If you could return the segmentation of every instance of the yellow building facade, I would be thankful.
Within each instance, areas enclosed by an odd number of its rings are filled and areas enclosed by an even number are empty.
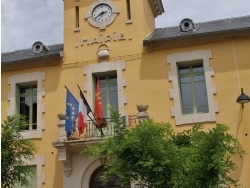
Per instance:
[[[6,117],[21,111],[35,116],[30,121],[34,123],[23,134],[23,138],[33,140],[38,148],[36,157],[32,161],[28,161],[28,165],[35,165],[37,170],[36,188],[56,188],[60,187],[83,188],[94,187],[97,175],[101,170],[101,165],[98,159],[89,159],[89,155],[80,153],[87,144],[92,144],[101,140],[100,135],[93,125],[88,125],[82,138],[74,140],[67,140],[65,129],[66,91],[65,85],[78,100],[79,94],[78,84],[83,92],[91,108],[94,108],[95,87],[97,78],[101,78],[101,86],[106,119],[110,117],[109,107],[113,106],[123,116],[127,118],[134,115],[140,116],[136,108],[137,105],[149,105],[148,111],[144,115],[159,121],[170,122],[176,131],[181,131],[189,128],[196,123],[203,123],[206,129],[210,129],[217,123],[224,123],[230,126],[230,133],[236,137],[245,151],[250,153],[250,103],[242,105],[235,102],[243,87],[246,94],[250,95],[250,16],[200,23],[194,23],[189,19],[180,20],[180,26],[156,29],[154,18],[164,12],[161,0],[73,0],[64,0],[64,44],[47,46],[40,42],[33,43],[32,49],[28,49],[2,54],[2,75],[1,79],[2,95],[2,106],[1,110],[2,122]],[[232,173],[233,177],[240,180],[242,187],[249,188],[250,160],[249,154],[243,157],[235,159],[238,169]],[[28,104],[27,90],[32,90],[35,97],[33,104]],[[106,135],[112,134],[112,125],[103,130]]]

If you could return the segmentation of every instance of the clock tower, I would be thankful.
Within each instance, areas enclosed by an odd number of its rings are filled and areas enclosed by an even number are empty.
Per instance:
[[[154,31],[155,27],[155,17],[163,13],[164,11],[161,0],[64,0],[64,49],[65,55],[64,64],[98,61],[98,50],[104,46],[109,49],[109,58],[123,57],[129,55],[142,53],[143,47],[142,42],[148,35]]]

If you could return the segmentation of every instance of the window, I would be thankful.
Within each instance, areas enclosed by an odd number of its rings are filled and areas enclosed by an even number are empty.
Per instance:
[[[178,66],[179,78],[180,89],[182,106],[182,113],[185,114],[206,113],[208,113],[208,107],[207,94],[205,78],[204,73],[204,69],[202,63],[200,63],[196,65],[183,65],[181,64]]]
[[[97,168],[92,175],[90,181],[90,188],[116,188],[120,187],[120,183],[119,178],[115,175],[110,176],[107,182],[102,182],[100,177],[102,176],[104,170],[102,166],[98,168]]]
[[[100,85],[102,98],[103,106],[104,116],[109,118],[111,116],[112,110],[117,111],[118,111],[118,98],[117,81],[117,77],[115,76],[108,76],[106,77],[100,77]]]
[[[170,65],[169,79],[172,83],[173,89],[170,90],[170,98],[173,99],[174,105],[171,109],[171,115],[175,117],[176,125],[188,124],[192,123],[211,122],[216,121],[216,112],[218,112],[218,105],[214,102],[214,98],[213,96],[216,92],[215,86],[212,83],[211,77],[215,74],[212,68],[209,63],[209,59],[212,58],[212,54],[210,50],[196,50],[198,51],[185,52],[172,54],[167,56],[167,60]]]
[[[31,169],[33,173],[32,175],[27,177],[27,179],[29,183],[29,185],[27,186],[21,186],[20,184],[16,184],[15,187],[16,188],[29,188],[27,187],[32,188],[36,188],[37,186],[37,167],[34,165],[28,167],[31,168]]]
[[[75,27],[78,28],[79,28],[79,6],[76,6],[75,9]]]
[[[125,62],[121,61],[121,62],[117,61],[119,62],[108,62],[93,64],[84,67],[84,74],[85,74],[87,78],[87,82],[85,84],[85,91],[87,91],[87,96],[86,98],[91,108],[92,107],[94,106],[94,102],[95,90],[94,91],[93,83],[95,83],[95,79],[99,74],[101,79],[103,79],[101,84],[103,89],[102,90],[105,94],[106,95],[102,96],[103,104],[105,103],[104,99],[109,98],[106,103],[107,105],[111,105],[115,107],[120,114],[122,116],[126,116],[124,108],[124,105],[127,101],[126,97],[124,93],[124,88],[126,85],[126,81],[123,76],[123,71],[125,68]],[[108,115],[108,110],[105,115],[109,116]],[[107,75],[114,75],[112,76],[105,76]]]
[[[127,101],[126,96],[124,93],[124,88],[126,85],[126,81],[123,75],[123,70],[125,70],[125,65],[126,65],[124,61],[117,61],[113,62],[107,62],[92,64],[84,67],[84,73],[86,76],[87,80],[84,85],[86,87],[84,88],[87,93],[86,98],[89,104],[92,109],[94,107],[95,95],[95,87],[94,83],[96,83],[96,78],[99,77],[100,79],[100,83],[102,95],[102,100],[104,112],[104,115],[109,118],[111,115],[111,106],[115,110],[119,112],[120,116],[126,116],[124,108],[124,105]],[[113,125],[107,127],[102,131],[106,135],[113,135],[113,131],[114,129]],[[96,132],[90,128],[87,134],[92,134],[91,131]],[[101,132],[97,131],[96,136]]]
[[[130,0],[126,0],[127,10],[127,20],[131,20],[131,13]]]
[[[18,97],[17,98],[17,102],[18,110],[19,114],[25,115],[26,116],[27,124],[27,128],[26,126],[25,130],[36,130],[37,128],[37,85],[36,83],[29,86],[27,86],[17,85],[17,96],[20,96]]]
[[[45,124],[44,124],[42,115],[45,111],[45,106],[42,99],[45,95],[45,90],[42,85],[45,78],[45,72],[34,72],[32,73],[21,74],[10,76],[8,82],[10,85],[11,90],[8,94],[8,99],[10,102],[10,106],[7,111],[7,115],[10,116],[19,113],[26,115],[28,123],[26,130],[21,133],[24,139],[38,138],[42,138],[42,130],[45,129]]]
[[[32,176],[28,177],[28,178],[30,185],[28,188],[42,188],[44,183],[45,183],[45,175],[42,171],[42,166],[46,165],[45,164],[45,157],[40,155],[37,155],[33,158],[29,160],[24,160],[24,163],[28,166],[33,169],[34,173]],[[26,188],[28,187],[26,186],[22,186],[19,184],[18,184],[14,187],[17,188]]]

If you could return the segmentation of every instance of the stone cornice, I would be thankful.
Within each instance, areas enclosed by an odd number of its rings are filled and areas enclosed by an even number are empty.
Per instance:
[[[249,38],[250,36],[249,27],[245,29],[232,31],[214,32],[202,34],[197,34],[193,33],[192,35],[186,35],[166,38],[162,38],[146,41],[148,40],[144,40],[143,43],[147,50],[148,49],[158,49],[165,48],[165,49],[181,47],[193,45],[198,45],[208,43],[221,41],[226,40],[231,40],[237,38]]]
[[[151,8],[153,12],[155,18],[156,17],[160,15],[164,12],[164,8],[161,0],[148,0]]]

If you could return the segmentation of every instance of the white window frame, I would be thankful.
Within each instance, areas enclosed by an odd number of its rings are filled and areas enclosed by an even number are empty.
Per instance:
[[[17,113],[16,100],[17,95],[16,94],[16,88],[18,84],[26,83],[31,82],[37,82],[37,129],[28,131],[20,132],[24,139],[42,138],[42,132],[45,128],[45,124],[43,120],[42,119],[42,115],[45,111],[45,106],[42,102],[42,99],[45,95],[45,88],[42,87],[42,83],[45,79],[45,73],[43,72],[32,72],[34,73],[29,73],[16,75],[9,77],[8,82],[10,85],[11,89],[9,93],[8,94],[8,99],[10,102],[10,106],[7,111],[7,116],[11,116]]]
[[[167,56],[167,63],[170,64],[170,71],[167,76],[172,83],[173,87],[170,91],[170,98],[174,100],[174,105],[171,109],[171,115],[175,117],[176,125],[207,122],[216,122],[216,112],[218,112],[218,104],[214,102],[214,94],[216,94],[216,89],[212,82],[211,76],[214,76],[214,69],[210,66],[209,61],[212,57],[211,50],[198,50],[196,51],[185,52],[172,54]],[[181,99],[179,83],[178,74],[178,64],[181,64],[183,62],[190,62],[198,60],[202,60],[203,64],[207,90],[208,103],[209,113],[186,114],[182,114],[182,108],[181,110],[182,103]]]
[[[17,99],[19,98],[20,100],[17,100],[17,108],[19,113],[22,114],[21,110],[21,98],[24,96],[28,98],[28,100],[30,103],[29,114],[28,112],[29,116],[27,118],[28,122],[27,123],[28,129],[24,129],[24,131],[36,130],[36,127],[34,130],[33,127],[34,123],[33,121],[33,117],[34,111],[33,102],[37,103],[33,96],[37,97],[37,88],[36,91],[35,92],[31,90],[38,87],[37,86],[37,83],[30,83],[29,85],[25,86],[18,85],[18,90],[16,91]],[[30,92],[25,91],[24,93],[21,93],[21,91],[23,88],[27,88],[31,89]],[[28,101],[24,100],[22,103],[24,102],[25,103]],[[35,111],[35,115],[37,115],[37,112]],[[37,127],[37,122],[35,122],[36,126]]]
[[[36,155],[30,160],[23,160],[26,165],[29,166],[36,166],[37,171],[36,175],[37,173],[37,188],[42,188],[42,186],[45,182],[45,175],[42,171],[42,166],[46,165],[45,164],[45,157],[40,155]]]
[[[94,94],[93,81],[93,74],[98,73],[104,72],[115,71],[117,72],[118,101],[118,104],[119,112],[121,116],[125,116],[126,115],[124,109],[124,104],[127,103],[127,99],[125,95],[124,94],[124,89],[122,89],[126,86],[126,82],[125,79],[122,75],[122,73],[125,68],[125,62],[123,61],[118,61],[116,62],[106,62],[94,64],[89,65],[84,67],[83,70],[84,74],[87,76],[87,80],[84,85],[84,90],[87,91],[87,97],[86,97],[90,106],[90,107],[95,105],[93,105],[94,97],[93,99]]]

